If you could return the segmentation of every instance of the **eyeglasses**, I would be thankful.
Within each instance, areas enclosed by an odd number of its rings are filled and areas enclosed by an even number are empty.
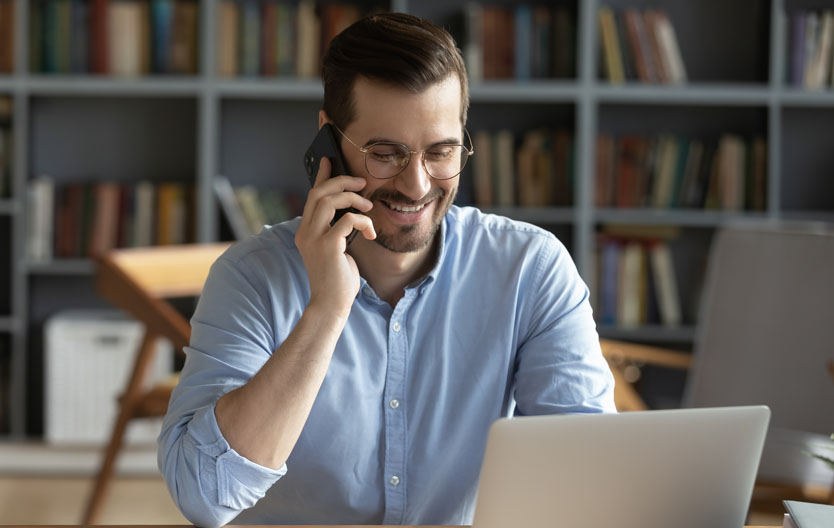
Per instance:
[[[458,176],[463,170],[469,157],[475,153],[468,131],[464,129],[465,134],[470,146],[469,148],[461,144],[442,144],[434,145],[421,151],[413,151],[405,145],[397,143],[379,142],[368,145],[364,147],[358,145],[337,127],[333,125],[336,130],[349,142],[364,154],[366,171],[373,177],[379,179],[390,179],[404,171],[411,159],[412,155],[419,154],[423,166],[428,174],[434,179],[445,180]]]

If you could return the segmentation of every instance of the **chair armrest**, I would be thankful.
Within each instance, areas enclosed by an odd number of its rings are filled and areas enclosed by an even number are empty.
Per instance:
[[[600,338],[600,343],[603,355],[607,360],[617,362],[636,362],[651,365],[686,370],[690,368],[693,359],[690,354],[663,348]]]

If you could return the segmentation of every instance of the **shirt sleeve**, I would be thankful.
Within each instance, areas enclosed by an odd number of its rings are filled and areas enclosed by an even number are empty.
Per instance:
[[[589,300],[589,293],[566,249],[556,238],[551,236],[537,258],[533,280],[528,288],[524,304],[527,326],[516,357],[515,390],[516,414],[525,415],[572,413],[616,412],[614,401],[614,378],[602,354]]]
[[[233,520],[242,510],[252,507],[286,471],[286,465],[276,470],[259,465],[243,457],[231,448],[218,427],[214,412],[216,401],[224,394],[247,383],[269,358],[274,344],[267,320],[269,309],[260,289],[250,282],[229,259],[222,257],[213,265],[191,323],[192,331],[190,346],[185,348],[186,360],[178,385],[172,395],[158,442],[158,464],[174,501],[187,519],[198,526],[221,526]]]

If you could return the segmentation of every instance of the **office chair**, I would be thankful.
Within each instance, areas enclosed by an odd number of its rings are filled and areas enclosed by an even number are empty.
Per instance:
[[[834,471],[802,451],[819,451],[819,446],[830,445],[829,435],[834,432],[834,385],[831,378],[831,360],[834,355],[834,231],[830,227],[771,225],[756,227],[731,227],[717,232],[710,253],[692,362],[688,372],[683,403],[685,407],[700,407],[766,404],[772,411],[770,427],[762,458],[751,509],[762,512],[782,512],[781,499],[834,503]],[[620,344],[603,342],[603,350],[611,364],[613,357],[625,362],[670,366],[667,355],[644,347],[640,356],[615,353]],[[621,390],[630,397],[617,402],[629,411],[647,407],[631,385]],[[683,369],[683,359],[674,363]]]
[[[148,387],[147,378],[156,349],[156,339],[165,338],[172,342],[175,351],[181,355],[190,338],[190,326],[185,317],[171,305],[168,299],[197,296],[201,292],[211,265],[229,246],[228,244],[196,244],[113,250],[98,258],[95,280],[98,293],[117,307],[122,309],[145,325],[145,333],[135,357],[134,363],[125,392],[119,399],[119,409],[107,448],[84,512],[82,525],[95,524],[112,477],[114,466],[127,425],[132,418],[161,416],[166,413],[171,393],[177,382],[175,377],[153,387]]]

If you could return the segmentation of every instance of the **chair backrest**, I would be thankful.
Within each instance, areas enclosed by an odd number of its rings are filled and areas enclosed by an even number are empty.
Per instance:
[[[827,368],[834,357],[834,232],[821,228],[814,229],[780,226],[764,227],[731,227],[719,232],[713,242],[700,312],[700,325],[696,340],[694,361],[687,380],[683,404],[692,407],[763,404],[772,408],[771,428],[762,462],[762,473],[772,472],[774,478],[783,476],[796,481],[807,481],[814,466],[813,460],[801,454],[815,434],[827,436],[834,432],[834,386]],[[834,474],[822,468],[821,478],[830,482]],[[775,475],[786,471],[796,470],[794,475]],[[777,453],[781,444],[784,456]]]
[[[218,244],[198,244],[122,249],[111,251],[98,258],[96,277],[97,290],[102,296],[146,325],[147,330],[154,335],[169,339],[178,351],[188,344],[190,336],[190,326],[183,316],[164,299],[200,295],[211,265],[230,245],[226,243]]]

